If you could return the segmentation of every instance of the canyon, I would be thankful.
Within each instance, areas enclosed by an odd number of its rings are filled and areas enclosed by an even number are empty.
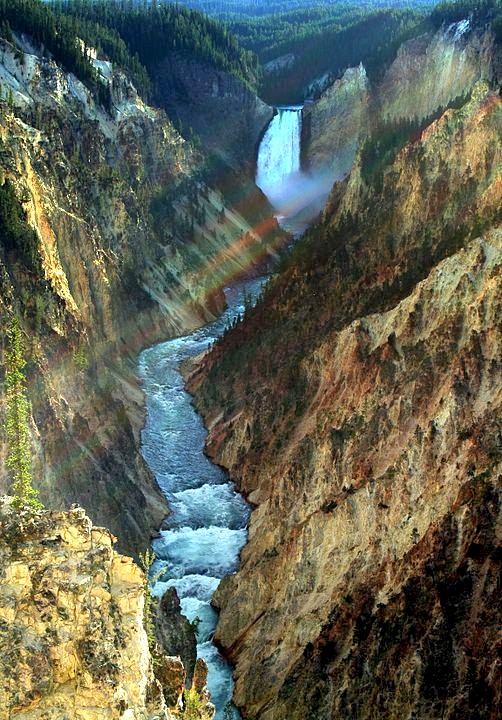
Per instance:
[[[34,483],[49,510],[16,510],[9,498],[0,498],[0,718],[143,720],[257,718],[261,720],[424,719],[496,719],[502,700],[497,642],[500,554],[501,400],[502,123],[500,42],[490,28],[469,18],[406,40],[376,79],[362,65],[346,69],[317,99],[299,107],[271,108],[237,75],[179,53],[156,65],[153,92],[148,102],[123,70],[91,48],[89,56],[111,99],[106,108],[84,83],[20,32],[0,41],[0,190],[0,213],[11,203],[33,233],[23,246],[3,244],[0,256],[0,415],[6,412],[4,385],[6,331],[13,316],[19,321],[26,357]],[[11,491],[5,436],[0,443],[0,491]]]
[[[2,260],[1,324],[6,327],[9,305],[17,305],[27,341],[30,397],[33,409],[34,472],[43,503],[58,509],[76,502],[83,505],[96,523],[107,526],[119,539],[119,548],[135,555],[146,548],[149,538],[168,511],[150,471],[139,454],[139,432],[143,422],[143,400],[135,375],[136,353],[143,347],[194,328],[216,316],[224,308],[223,286],[254,264],[266,261],[283,239],[264,197],[243,172],[231,171],[235,202],[226,199],[226,191],[204,181],[204,154],[183,139],[163,112],[145,104],[124,74],[107,62],[95,61],[108,78],[112,92],[112,112],[102,110],[82,82],[38,54],[26,38],[19,37],[16,46],[2,40],[0,51],[2,80],[11,94],[11,107],[5,101],[0,107],[1,172],[22,198],[23,209],[39,240],[36,266],[29,267],[13,251]],[[7,490],[5,455],[1,452],[0,488]]]

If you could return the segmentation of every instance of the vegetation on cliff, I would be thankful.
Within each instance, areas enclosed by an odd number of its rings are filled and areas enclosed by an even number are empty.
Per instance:
[[[236,38],[220,23],[198,12],[175,5],[153,3],[148,5],[123,3],[118,0],[57,0],[53,5],[60,16],[69,15],[77,21],[75,28],[78,33],[81,27],[87,42],[110,54],[110,60],[118,59],[116,46],[103,39],[100,25],[112,31],[112,38],[120,37],[127,46],[131,58],[136,58],[150,71],[167,56],[178,55],[231,73],[250,86],[256,85],[258,74],[257,60],[253,53],[240,47]],[[96,23],[98,31],[93,35],[93,27]],[[126,64],[132,63],[126,59]]]
[[[370,76],[377,77],[392,60],[402,42],[432,29],[468,18],[475,24],[491,23],[496,32],[501,32],[501,0],[483,0],[479,3],[473,3],[468,0],[442,2],[431,11],[432,2],[381,2],[377,0],[356,4],[338,0],[322,4],[314,0],[282,0],[278,2],[263,4],[205,0],[186,0],[185,4],[205,11],[225,21],[243,46],[255,52],[265,69],[260,92],[266,101],[275,104],[302,103],[305,97],[314,96],[326,86],[326,75],[331,76],[331,81],[340,76],[346,68],[363,62]]]
[[[385,168],[392,163],[397,154],[407,142],[418,139],[422,131],[443,115],[446,109],[457,109],[465,105],[468,99],[468,94],[457,97],[448,104],[448,108],[439,106],[435,112],[423,119],[417,118],[410,120],[403,118],[396,120],[384,120],[373,129],[370,137],[365,140],[360,152],[361,177],[367,182],[372,180],[375,187],[381,187]]]
[[[7,178],[0,187],[0,226],[1,244],[5,253],[14,253],[21,263],[32,273],[40,273],[41,269],[38,239],[34,230],[27,222],[26,216],[12,184]]]
[[[221,287],[255,261],[268,257],[268,243],[280,238],[274,221],[266,221],[268,209],[250,184],[245,191],[236,174],[229,179],[236,203],[210,185],[203,154],[180,136],[164,112],[147,105],[118,66],[93,57],[88,61],[103,71],[112,103],[110,111],[104,109],[84,84],[26,37],[20,38],[14,21],[11,39],[0,40],[3,67],[0,113],[0,166],[2,182],[0,186],[0,329],[5,333],[11,316],[15,313],[26,335],[27,385],[32,408],[31,422],[34,477],[43,503],[56,509],[77,502],[84,505],[94,520],[109,527],[120,538],[120,547],[137,557],[152,529],[158,526],[167,511],[152,476],[138,452],[141,413],[133,371],[136,352],[145,345],[188,330],[214,315],[223,306]],[[11,486],[4,462],[0,463],[0,484],[4,492]],[[0,413],[5,411],[5,392],[0,393]]]
[[[466,19],[471,21],[476,24],[493,22],[495,18],[502,14],[502,4],[500,0],[479,0],[474,3],[470,0],[444,0],[436,5],[432,10],[430,16],[433,23],[437,28],[444,24],[448,25]]]
[[[29,426],[30,414],[30,406],[26,389],[25,369],[26,365],[21,330],[17,318],[13,317],[7,332],[8,344],[5,361],[6,409],[6,432],[8,445],[7,466],[10,470],[12,475],[12,486],[11,491],[14,496],[13,504],[18,508],[29,507],[36,510],[43,508],[38,499],[38,494],[33,485],[33,477],[31,463],[30,432]]]
[[[86,48],[79,43],[75,28],[65,17],[56,15],[51,8],[40,0],[0,0],[0,24],[3,29],[4,36],[9,36],[11,30],[24,33],[31,37],[35,43],[40,45],[47,51],[67,70],[72,72],[91,88],[101,102],[107,105],[109,101],[108,87],[102,81],[87,55]]]

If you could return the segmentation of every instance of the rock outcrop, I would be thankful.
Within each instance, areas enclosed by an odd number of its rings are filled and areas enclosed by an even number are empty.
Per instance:
[[[370,84],[362,64],[358,68],[348,68],[343,76],[327,89],[316,102],[306,104],[303,111],[302,136],[302,163],[308,169],[324,169],[327,165],[335,171],[339,179],[350,171],[361,140],[361,134],[368,125],[369,115]]]
[[[270,284],[263,301],[192,372],[190,386],[209,427],[208,453],[225,466],[255,506],[239,572],[223,580],[213,600],[221,612],[216,638],[236,666],[235,700],[246,717],[274,720],[365,718],[495,718],[501,701],[496,650],[496,578],[500,563],[497,547],[500,517],[501,435],[501,290],[502,234],[500,229],[502,105],[498,94],[479,84],[467,105],[445,113],[397,153],[391,165],[374,174],[356,165],[347,181],[336,184],[322,222],[299,244],[285,273]]]
[[[159,644],[169,656],[179,656],[182,660],[186,680],[191,683],[197,660],[196,634],[187,618],[181,614],[181,605],[175,588],[168,588],[159,601],[156,616],[156,636]]]
[[[120,555],[113,549],[115,538],[105,529],[93,526],[81,508],[66,512],[34,512],[16,510],[5,497],[0,504],[0,645],[0,719],[7,720],[14,717],[26,720],[37,718],[83,720],[167,720],[172,717],[166,698],[170,700],[173,711],[179,707],[184,681],[167,684],[168,674],[164,673],[164,689],[156,678],[144,622],[146,576],[131,559]],[[179,659],[162,657],[157,664],[160,668],[175,663],[183,669]]]
[[[134,378],[136,352],[151,343],[193,329],[223,309],[223,286],[266,256],[279,232],[256,195],[249,204],[229,205],[222,192],[209,186],[203,173],[204,157],[180,136],[164,112],[146,105],[126,77],[104,61],[96,61],[111,87],[111,110],[103,110],[83,84],[31,47],[26,38],[17,38],[16,45],[0,40],[0,76],[3,100],[0,104],[0,180],[14,188],[29,225],[36,230],[36,242],[28,249],[0,246],[0,326],[2,333],[13,312],[21,319],[29,365],[29,392],[33,410],[34,467],[42,500],[50,507],[61,508],[76,502],[82,504],[94,520],[118,535],[121,548],[137,555],[167,512],[154,480],[139,453],[139,433],[143,420],[141,393]],[[4,464],[5,442],[0,443],[0,487],[7,491],[9,482]]]
[[[501,50],[495,47],[493,33],[483,28],[471,28],[468,22],[462,21],[433,33],[427,33],[404,43],[380,80],[369,81],[363,66],[349,69],[325,91],[317,101],[307,104],[304,110],[302,149],[304,167],[315,170],[330,167],[336,180],[342,177],[350,170],[360,144],[372,131],[383,123],[406,119],[425,119],[458,97],[466,96],[478,81],[492,81],[496,75]]]

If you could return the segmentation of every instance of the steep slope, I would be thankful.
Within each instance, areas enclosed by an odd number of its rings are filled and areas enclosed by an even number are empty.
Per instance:
[[[500,327],[502,236],[497,226],[502,199],[501,100],[484,85],[478,85],[464,108],[448,111],[399,152],[390,166],[374,173],[356,166],[347,181],[335,185],[325,217],[297,248],[283,274],[270,284],[261,303],[192,372],[190,385],[209,428],[208,452],[228,469],[255,506],[240,571],[222,582],[214,600],[221,612],[216,638],[236,665],[236,700],[246,716],[270,719],[372,717],[495,718],[500,701],[497,682],[495,584],[500,478]]]
[[[157,65],[152,73],[155,78],[156,96],[159,103],[185,132],[194,133],[200,138],[204,146],[235,170],[246,165],[253,173],[255,154],[260,138],[273,116],[273,109],[258,98],[256,94],[230,73],[215,69],[209,69],[192,59],[175,56],[165,59]]]
[[[20,717],[24,720],[74,718],[89,720],[168,720],[178,715],[185,676],[180,657],[167,657],[156,650],[153,659],[146,630],[145,575],[129,558],[119,555],[113,548],[115,538],[105,529],[93,526],[81,508],[65,512],[20,513],[3,498],[0,504],[0,575],[1,579],[0,664],[0,718]],[[207,705],[203,717],[207,720],[213,716],[214,707]]]
[[[496,77],[501,49],[495,45],[493,32],[485,26],[471,26],[467,19],[410,40],[401,45],[394,60],[379,81],[370,82],[362,65],[357,68],[350,68],[313,103],[305,105],[303,128],[303,161],[307,168],[331,167],[338,178],[349,172],[361,140],[385,121],[391,122],[403,119],[424,119],[460,96],[466,96],[478,81],[492,81]]]
[[[7,198],[13,188],[28,224],[37,231],[29,248],[19,247],[2,237],[0,321],[3,330],[13,312],[21,318],[29,362],[36,480],[44,503],[55,508],[79,501],[94,519],[119,535],[121,548],[137,554],[167,511],[138,449],[142,416],[141,397],[132,375],[135,354],[141,347],[197,326],[223,307],[223,285],[265,257],[279,232],[256,197],[240,199],[239,207],[229,207],[222,193],[207,186],[203,156],[182,139],[164,113],[146,105],[126,77],[106,61],[94,61],[110,91],[111,111],[104,110],[82,83],[51,60],[40,56],[26,39],[17,38],[17,47],[3,40],[0,45],[0,76],[5,100],[0,105],[2,189]],[[9,486],[3,461],[0,467],[2,488]],[[6,444],[3,437],[0,457],[4,460]]]
[[[87,29],[90,21],[90,37],[96,22],[116,33],[123,39],[132,57],[137,57],[148,71],[151,84],[151,95],[158,106],[164,108],[183,136],[189,139],[197,137],[203,147],[226,165],[222,172],[226,174],[246,168],[252,178],[256,145],[264,129],[273,115],[272,108],[259,99],[255,91],[259,73],[257,57],[243,49],[225,26],[203,14],[174,4],[110,4],[110,0],[83,4],[74,0],[64,0],[60,4],[63,13],[80,21],[79,31]]]

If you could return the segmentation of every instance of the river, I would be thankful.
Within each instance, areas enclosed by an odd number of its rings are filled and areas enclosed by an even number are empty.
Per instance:
[[[211,641],[218,618],[209,601],[222,577],[238,569],[240,551],[246,541],[250,509],[222,469],[214,465],[204,454],[206,432],[201,418],[194,408],[180,372],[180,363],[204,351],[244,309],[245,302],[255,301],[266,279],[261,278],[235,284],[225,290],[227,309],[219,319],[187,336],[170,340],[142,351],[139,361],[139,372],[146,398],[146,422],[142,434],[142,453],[167,500],[171,513],[158,538],[151,543],[157,559],[152,570],[152,577],[163,570],[162,578],[153,583],[153,593],[159,597],[170,586],[176,587],[183,613],[191,620],[200,619],[197,634],[198,653],[208,664],[208,687],[217,710],[216,719],[222,720],[233,692],[232,671]],[[291,208],[283,203],[275,190],[300,172],[301,113],[299,108],[280,109],[273,119],[261,143],[258,160],[257,181],[276,208],[278,216],[286,227]],[[294,224],[289,229],[298,232],[302,227]],[[234,709],[233,716],[240,717]]]

